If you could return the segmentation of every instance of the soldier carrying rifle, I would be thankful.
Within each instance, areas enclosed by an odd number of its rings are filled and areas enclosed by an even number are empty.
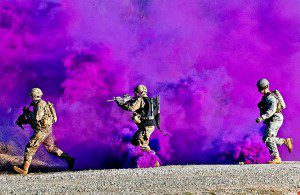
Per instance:
[[[147,94],[147,87],[143,85],[139,85],[134,88],[134,92],[135,96],[132,98],[128,95],[124,95],[124,98],[116,97],[112,100],[107,101],[115,101],[119,107],[120,107],[124,110],[134,112],[131,118],[138,127],[138,129],[135,133],[131,139],[132,145],[136,146],[140,146],[143,151],[149,152],[151,149],[149,143],[150,137],[155,129],[156,125],[160,130],[159,126],[160,120],[160,114],[159,95],[155,98],[150,98]]]
[[[43,94],[40,88],[34,88],[30,91],[30,95],[32,102],[28,108],[26,107],[23,108],[23,114],[18,117],[16,124],[17,125],[24,129],[22,125],[25,124],[30,124],[30,125],[34,131],[34,133],[26,147],[25,151],[23,167],[21,168],[14,166],[13,169],[17,172],[21,174],[26,175],[27,173],[33,157],[36,152],[41,144],[43,144],[48,152],[58,157],[67,161],[69,170],[73,169],[75,159],[58,148],[55,143],[55,140],[52,133],[52,126],[57,120],[56,112],[52,103],[43,101],[41,98]],[[33,106],[33,112],[29,111],[31,106]]]

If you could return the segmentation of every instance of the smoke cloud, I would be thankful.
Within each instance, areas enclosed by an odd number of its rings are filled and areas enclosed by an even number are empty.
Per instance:
[[[59,122],[53,128],[59,147],[77,158],[76,169],[105,168],[150,167],[158,160],[163,165],[171,164],[234,163],[242,161],[248,163],[264,163],[268,158],[268,152],[261,135],[264,127],[255,123],[255,118],[259,115],[257,104],[261,97],[254,84],[263,76],[270,80],[272,89],[278,89],[286,100],[287,108],[284,112],[285,120],[279,136],[299,138],[299,102],[300,94],[297,90],[300,86],[299,74],[300,50],[300,7],[298,1],[247,1],[235,0],[230,2],[193,0],[188,2],[180,0],[168,1],[146,0],[113,1],[29,0],[2,0],[0,4],[0,74],[2,82],[0,84],[0,137],[2,142],[13,145],[20,149],[16,153],[21,155],[32,131],[28,129],[24,132],[13,126],[14,122],[22,107],[30,102],[27,92],[33,87],[41,87],[45,95],[44,99],[53,102],[57,110]],[[164,136],[155,130],[149,145],[157,152],[148,154],[130,145],[130,138],[137,128],[130,120],[130,113],[122,110],[113,103],[105,102],[115,96],[131,92],[137,84],[146,84],[151,96],[161,95],[161,128],[170,135]],[[295,141],[295,151],[291,156],[283,146],[280,150],[283,160],[296,160],[300,152]],[[51,162],[56,158],[49,157],[42,148],[36,157]]]

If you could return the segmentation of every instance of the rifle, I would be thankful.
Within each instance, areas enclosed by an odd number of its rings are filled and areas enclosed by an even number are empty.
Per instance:
[[[31,107],[26,107],[26,106],[22,108],[22,112],[24,112],[18,117],[16,123],[15,121],[15,125],[20,127],[20,128],[24,130],[24,129],[23,125],[26,124],[31,124],[32,122],[32,113],[29,108]]]
[[[113,98],[114,99],[108,100],[106,101],[108,102],[113,102],[117,101],[118,102],[125,103],[133,98],[129,95],[127,94],[126,94],[124,95],[123,96],[123,97],[118,96]]]
[[[163,136],[169,136],[168,134],[161,130],[160,125],[160,97],[158,94],[156,98],[157,106],[157,115],[155,117],[156,124],[158,129],[161,133]]]

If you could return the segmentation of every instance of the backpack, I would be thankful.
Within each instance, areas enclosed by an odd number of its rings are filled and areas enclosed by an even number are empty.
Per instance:
[[[47,102],[47,104],[49,107],[50,112],[52,116],[52,122],[53,124],[57,122],[57,117],[56,112],[54,106],[55,105],[50,102]]]
[[[271,92],[276,98],[278,100],[277,111],[278,112],[282,112],[282,110],[286,108],[286,105],[284,101],[282,96],[278,90],[275,90]]]
[[[160,99],[159,95],[155,97],[157,98],[143,98],[146,100],[147,104],[145,112],[145,118],[148,120],[155,120],[157,126],[159,127],[160,123]]]

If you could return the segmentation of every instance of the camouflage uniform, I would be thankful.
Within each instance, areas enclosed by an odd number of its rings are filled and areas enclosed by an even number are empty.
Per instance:
[[[267,105],[267,109],[261,109],[261,117],[266,125],[266,129],[264,133],[263,140],[266,144],[268,148],[271,155],[274,156],[279,156],[278,147],[277,149],[278,144],[280,146],[284,144],[285,139],[277,137],[278,132],[283,123],[284,118],[281,112],[277,110],[278,100],[274,94],[272,93],[271,93],[267,96],[262,98],[260,104],[265,104]]]
[[[13,168],[16,172],[24,175],[28,174],[28,171],[33,157],[40,145],[43,144],[48,152],[57,156],[62,159],[66,160],[68,164],[68,169],[71,170],[74,168],[75,159],[69,155],[58,148],[55,144],[54,138],[52,134],[52,126],[57,120],[56,112],[53,106],[50,102],[47,103],[41,99],[43,94],[40,88],[32,88],[29,94],[33,101],[30,106],[34,106],[34,112],[32,113],[29,108],[23,107],[23,114],[18,117],[16,124],[22,128],[24,124],[30,124],[34,131],[34,135],[30,139],[30,141],[26,147],[25,152],[24,158],[23,169],[17,166],[13,166]]]
[[[58,148],[55,144],[55,142],[54,138],[52,134],[52,117],[51,112],[47,103],[43,100],[39,100],[33,103],[34,108],[33,121],[34,121],[32,125],[31,125],[35,133],[34,134],[30,139],[30,140],[26,147],[24,161],[31,162],[32,158],[41,144],[43,144],[48,152],[55,155],[60,156],[63,154],[63,151]]]
[[[146,106],[145,100],[141,97],[137,97],[135,98],[130,100],[124,103],[117,102],[117,103],[121,108],[125,110],[134,112],[132,118],[135,123],[138,127],[138,129],[135,133],[131,139],[131,141],[132,145],[136,146],[140,146],[143,150],[148,151],[150,150],[149,143],[150,137],[153,132],[155,129],[156,124],[155,120],[148,120],[144,119]],[[146,98],[148,97],[143,97]]]

